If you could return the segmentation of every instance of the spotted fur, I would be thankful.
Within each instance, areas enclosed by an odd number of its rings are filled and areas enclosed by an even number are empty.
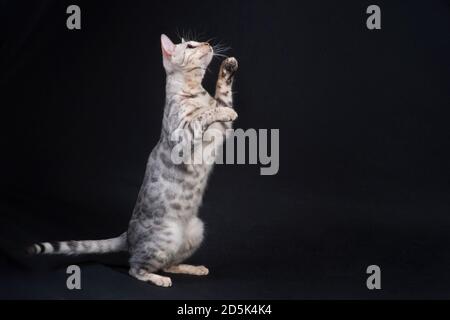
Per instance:
[[[186,273],[196,275],[205,275],[209,272],[206,267],[180,264],[195,252],[203,241],[204,225],[197,215],[212,167],[212,163],[190,164],[176,164],[172,161],[171,153],[177,141],[172,141],[172,134],[178,129],[185,129],[182,143],[193,143],[211,127],[224,134],[226,129],[230,128],[237,115],[233,108],[232,89],[234,75],[238,67],[236,59],[228,57],[221,65],[214,98],[201,86],[204,74],[214,55],[214,49],[207,43],[188,41],[175,45],[167,36],[161,35],[161,41],[164,67],[166,71],[166,103],[164,111],[161,138],[151,153],[147,165],[144,180],[129,225],[128,231],[117,238],[93,241],[67,241],[52,243],[40,243],[32,246],[29,252],[37,254],[70,254],[99,253],[129,250],[130,256],[130,275],[140,280],[167,287],[171,285],[171,279],[154,273],[161,270],[171,273]],[[215,156],[210,144],[205,140],[201,140],[205,150]]]

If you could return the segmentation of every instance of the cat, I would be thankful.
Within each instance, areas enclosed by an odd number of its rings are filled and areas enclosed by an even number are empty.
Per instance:
[[[48,242],[34,244],[29,249],[30,254],[84,254],[128,251],[130,255],[130,265],[129,274],[139,280],[152,283],[158,286],[167,287],[173,285],[170,277],[158,275],[158,271],[196,275],[207,275],[210,271],[204,266],[193,266],[182,263],[199,248],[204,236],[204,223],[197,217],[208,178],[213,167],[212,162],[174,164],[172,150],[180,140],[183,145],[191,144],[211,128],[224,135],[238,116],[233,107],[232,85],[238,66],[236,58],[227,58],[221,64],[214,98],[202,86],[203,77],[215,53],[213,47],[207,42],[185,41],[175,45],[164,33],[161,40],[163,66],[166,72],[166,98],[161,135],[159,141],[152,151],[148,160],[145,175],[129,225],[128,231],[115,238],[99,240]],[[173,134],[182,128],[183,136],[179,141],[173,139]],[[202,139],[201,144],[207,149],[209,142]]]

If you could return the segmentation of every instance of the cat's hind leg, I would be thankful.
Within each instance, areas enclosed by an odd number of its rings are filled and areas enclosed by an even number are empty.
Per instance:
[[[170,255],[168,252],[161,250],[154,250],[151,246],[155,245],[154,243],[150,242],[146,245],[141,244],[141,248],[131,253],[129,274],[139,280],[152,283],[158,286],[165,287],[169,287],[173,284],[170,278],[156,274],[157,271],[162,270],[169,265]]]
[[[174,255],[179,252],[183,242],[182,236],[183,232],[181,223],[166,219],[165,221],[157,225],[153,224],[155,222],[145,220],[130,224],[130,230],[134,231],[129,233],[130,244],[129,246],[130,260],[129,258],[130,269],[129,274],[139,280],[152,283],[158,286],[167,287],[171,286],[172,282],[170,278],[159,275],[155,273],[162,270],[168,266],[173,264]],[[152,227],[148,228],[146,223]]]
[[[172,284],[171,278],[162,276],[154,273],[166,267],[170,260],[170,255],[167,251],[155,249],[157,243],[153,241],[148,242],[142,242],[139,247],[135,247],[131,253],[130,262],[130,267],[129,274],[139,280],[146,282],[150,282],[158,286],[165,287],[170,287]]]
[[[168,273],[180,274],[184,274],[201,276],[209,274],[209,269],[204,266],[196,266],[184,264],[179,264],[181,265],[172,266],[168,268],[165,268],[164,271]]]

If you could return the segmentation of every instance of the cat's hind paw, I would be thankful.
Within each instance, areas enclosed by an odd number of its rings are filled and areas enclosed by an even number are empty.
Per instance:
[[[153,273],[147,272],[143,270],[142,269],[138,271],[134,269],[130,269],[129,274],[137,279],[141,281],[153,283],[154,284],[161,287],[168,287],[172,286],[172,283],[171,278],[165,276],[161,276]]]
[[[171,278],[167,277],[159,276],[158,277],[154,277],[151,279],[149,281],[158,286],[165,287],[171,287],[172,285],[172,283]]]
[[[191,265],[181,264],[182,265],[172,266],[170,267],[165,269],[164,271],[170,273],[186,274],[191,275],[200,276],[204,276],[209,274],[209,269],[203,265],[199,266],[195,266]]]

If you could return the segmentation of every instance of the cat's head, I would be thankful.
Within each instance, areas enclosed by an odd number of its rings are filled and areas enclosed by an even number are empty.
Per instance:
[[[178,44],[174,44],[166,35],[162,34],[161,37],[161,44],[164,68],[168,74],[179,72],[180,73],[187,73],[196,70],[206,70],[214,55],[214,51],[211,45],[206,42],[186,41],[182,40],[182,42]]]

